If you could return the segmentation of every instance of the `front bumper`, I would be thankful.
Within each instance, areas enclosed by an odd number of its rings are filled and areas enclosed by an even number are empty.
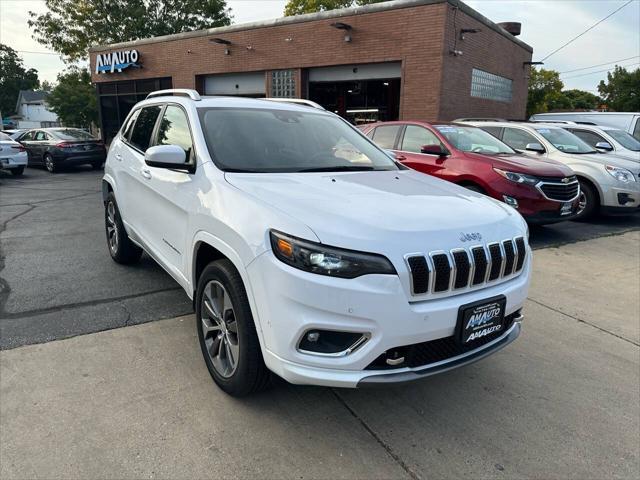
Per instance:
[[[506,295],[505,315],[510,315],[521,309],[527,295],[531,266],[530,250],[520,275],[499,284],[442,298],[410,302],[397,276],[387,275],[369,275],[350,280],[315,275],[292,268],[277,260],[270,251],[255,259],[248,268],[255,305],[254,313],[262,335],[264,359],[267,367],[291,383],[343,387],[354,387],[375,383],[402,382],[427,376],[461,366],[484,357],[505,346],[518,336],[521,328],[517,322],[501,337],[464,354],[434,364],[383,370],[367,369],[379,356],[394,348],[454,336],[460,306],[500,295]],[[348,355],[329,357],[301,352],[297,347],[301,336],[310,329],[347,331],[365,333],[370,337],[362,346]]]
[[[601,203],[603,212],[614,214],[624,214],[637,212],[640,205],[640,182],[636,181],[624,186],[604,186],[603,189]]]

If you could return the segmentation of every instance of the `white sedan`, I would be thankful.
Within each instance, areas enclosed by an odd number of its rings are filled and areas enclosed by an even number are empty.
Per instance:
[[[19,143],[0,131],[0,169],[8,170],[14,175],[21,175],[28,163],[28,155],[24,146]]]

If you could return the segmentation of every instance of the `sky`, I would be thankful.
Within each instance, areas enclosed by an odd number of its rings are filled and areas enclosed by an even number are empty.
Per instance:
[[[495,22],[512,21],[522,22],[521,39],[534,48],[534,60],[541,59],[624,4],[628,0],[466,0],[467,4]],[[583,36],[546,60],[544,67],[559,71],[566,88],[578,88],[597,93],[597,85],[601,79],[606,78],[606,70],[613,68],[615,60],[620,65],[636,68],[640,65],[640,0],[634,0],[630,4]],[[66,67],[59,57],[31,38],[31,33],[27,24],[29,10],[40,13],[46,11],[44,0],[0,0],[0,43],[4,43],[19,51],[27,68],[37,68],[41,80],[55,81],[56,75]],[[234,24],[281,17],[287,0],[226,0],[232,10]]]

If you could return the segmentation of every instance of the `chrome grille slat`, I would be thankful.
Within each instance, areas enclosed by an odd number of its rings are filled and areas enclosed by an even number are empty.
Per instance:
[[[525,238],[521,236],[483,245],[476,245],[465,248],[457,248],[450,251],[434,251],[427,254],[415,253],[405,255],[405,262],[408,268],[411,294],[417,296],[428,294],[440,294],[470,288],[474,288],[519,274],[522,270],[526,259],[527,248]]]

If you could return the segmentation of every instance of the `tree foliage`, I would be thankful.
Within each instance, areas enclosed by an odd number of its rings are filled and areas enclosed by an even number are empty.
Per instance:
[[[598,90],[610,110],[617,111],[640,111],[640,67],[628,72],[625,67],[616,66],[613,72],[607,72],[607,81],[602,80],[598,86]]]
[[[330,10],[355,6],[360,6],[375,3],[377,3],[388,0],[289,0],[285,7],[284,15],[289,16]]]
[[[559,76],[558,71],[542,69],[538,70],[532,67],[530,75],[527,108],[527,116],[550,111],[567,110],[585,110],[596,109],[600,103],[600,98],[589,92],[577,89],[563,90],[564,85]]]
[[[57,79],[57,83],[47,98],[47,102],[50,108],[60,119],[65,126],[88,127],[93,123],[97,123],[98,119],[98,112],[95,88],[91,82],[91,75],[87,69],[72,68],[58,75]]]
[[[29,25],[34,31],[33,37],[40,43],[63,55],[65,60],[72,61],[87,57],[89,47],[194,30],[229,25],[231,21],[230,13],[225,0],[104,0],[97,1],[76,0],[45,0],[48,10],[45,14],[30,13]]]
[[[20,90],[27,90],[38,89],[40,84],[38,77],[37,69],[25,69],[22,59],[18,56],[17,52],[7,45],[0,44],[0,111],[4,117],[15,114],[15,108]]]

